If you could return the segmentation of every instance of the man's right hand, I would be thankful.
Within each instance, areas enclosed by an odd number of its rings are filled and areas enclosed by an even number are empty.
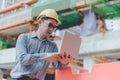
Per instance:
[[[64,53],[57,54],[59,55],[57,57],[58,61],[59,61],[63,64],[69,64],[70,61],[74,59],[71,55],[66,53],[65,51]]]

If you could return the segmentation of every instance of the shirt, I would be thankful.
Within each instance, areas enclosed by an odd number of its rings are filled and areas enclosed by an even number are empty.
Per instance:
[[[37,35],[35,31],[31,32],[33,33],[23,34],[22,34],[18,37],[16,47],[16,56],[15,65],[11,72],[11,77],[14,78],[19,78],[23,75],[26,75],[32,78],[39,78],[39,80],[44,80],[45,74],[46,76],[46,71],[50,63],[50,62],[42,59],[45,57],[47,53],[52,54],[54,52],[58,52],[58,50],[57,45],[53,42],[47,39],[41,40],[37,38]],[[62,63],[56,62],[54,64],[55,69],[56,68],[63,68],[65,65],[60,64]]]

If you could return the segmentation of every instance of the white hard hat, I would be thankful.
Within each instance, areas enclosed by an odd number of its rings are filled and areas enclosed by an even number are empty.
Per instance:
[[[58,15],[54,9],[47,9],[43,10],[38,16],[37,19],[38,19],[42,16],[44,16],[55,19],[58,23],[59,24],[61,24],[60,20],[58,19]]]

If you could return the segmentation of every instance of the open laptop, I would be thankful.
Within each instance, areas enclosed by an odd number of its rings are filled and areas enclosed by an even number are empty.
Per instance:
[[[64,35],[59,53],[63,53],[65,52],[71,55],[73,58],[77,59],[79,53],[80,45],[81,44],[81,38],[78,37],[79,37],[66,31]],[[44,58],[46,60],[52,61],[52,59],[54,59],[55,56],[54,56],[54,54],[48,54],[48,56],[46,58]],[[56,53],[55,54],[56,54]]]
[[[81,42],[81,38],[80,38],[77,36],[66,31],[64,35],[64,38],[63,38],[61,47],[60,52],[61,53],[65,52],[69,54],[74,58],[77,58],[79,53],[80,46]]]

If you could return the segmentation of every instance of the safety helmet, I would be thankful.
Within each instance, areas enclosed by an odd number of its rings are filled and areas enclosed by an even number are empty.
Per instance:
[[[42,16],[44,16],[55,19],[58,23],[59,24],[61,24],[60,20],[58,19],[58,15],[54,9],[46,9],[44,10],[38,15],[37,20]]]

